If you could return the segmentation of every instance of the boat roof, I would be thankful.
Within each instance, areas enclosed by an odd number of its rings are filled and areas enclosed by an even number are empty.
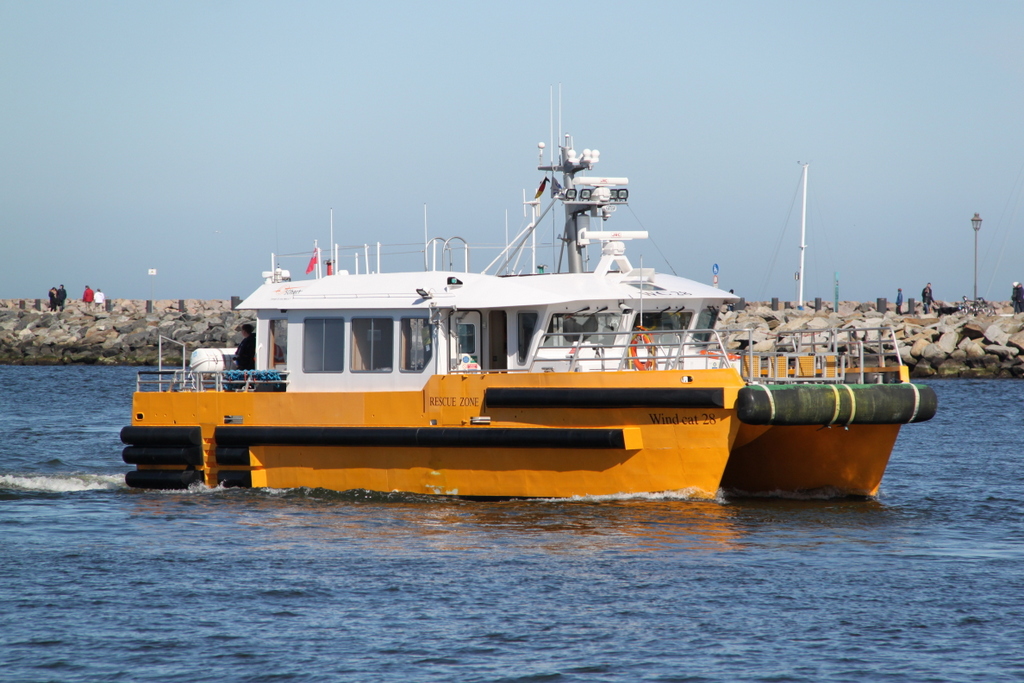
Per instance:
[[[363,309],[370,310],[435,306],[482,309],[542,306],[583,301],[687,299],[729,301],[739,297],[701,283],[672,275],[647,273],[549,273],[532,275],[500,276],[466,272],[426,271],[351,275],[344,273],[309,280],[266,283],[243,301],[237,308],[256,310],[266,309],[309,310]]]

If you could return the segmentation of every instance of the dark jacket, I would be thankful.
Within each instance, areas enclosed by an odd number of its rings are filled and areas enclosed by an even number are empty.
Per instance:
[[[235,362],[238,369],[249,370],[255,369],[255,358],[256,344],[255,335],[250,334],[249,336],[245,337],[236,349],[235,358]]]

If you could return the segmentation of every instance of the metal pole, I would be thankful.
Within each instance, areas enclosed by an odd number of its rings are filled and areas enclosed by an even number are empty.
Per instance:
[[[977,288],[977,253],[978,233],[980,229],[982,221],[980,214],[976,212],[971,220],[972,225],[975,237],[974,242],[974,295],[973,300],[978,301]]]
[[[974,230],[974,275],[973,296],[973,300],[976,301],[977,299],[977,256],[978,234],[978,230]]]
[[[804,272],[805,250],[807,245],[805,244],[806,222],[807,182],[808,168],[809,164],[803,164],[803,184],[801,219],[800,254],[798,293],[798,297],[797,306],[799,310],[803,310],[804,304]]]

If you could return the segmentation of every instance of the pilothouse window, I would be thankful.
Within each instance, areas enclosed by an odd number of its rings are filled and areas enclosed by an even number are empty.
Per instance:
[[[641,319],[642,326],[649,330],[683,330],[688,329],[693,315],[691,311],[661,311],[659,312],[644,312]]]
[[[667,311],[644,312],[640,319],[640,324],[647,330],[662,333],[657,335],[658,343],[663,345],[681,343],[683,335],[670,334],[672,331],[689,329],[693,314],[692,311]]]
[[[697,320],[696,329],[714,329],[717,319],[719,311],[717,307],[711,306],[704,308],[700,313]],[[709,340],[711,336],[709,333],[695,335],[695,338],[705,342]]]
[[[428,366],[432,358],[431,329],[428,318],[402,318],[400,327],[401,341],[400,355],[401,359],[401,370],[407,372],[420,372]]]
[[[602,312],[598,313],[578,313],[552,314],[547,333],[542,344],[545,347],[554,347],[569,346],[581,342],[600,346],[614,344],[614,334],[618,329],[621,318],[621,313],[615,312]]]
[[[517,317],[517,357],[519,364],[525,364],[528,356],[531,342],[537,327],[538,314],[535,312],[520,312]]]
[[[305,319],[303,327],[303,371],[307,373],[334,372],[344,372],[344,319],[338,318],[326,318],[324,319]]]
[[[357,372],[391,372],[393,367],[393,320],[389,318],[357,318],[352,320],[352,371]]]

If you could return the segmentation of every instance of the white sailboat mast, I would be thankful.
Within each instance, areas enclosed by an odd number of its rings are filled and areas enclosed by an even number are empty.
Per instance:
[[[803,174],[802,183],[803,187],[802,198],[801,225],[800,244],[800,258],[798,276],[798,284],[797,305],[799,309],[803,309],[804,303],[804,273],[806,242],[805,240],[806,230],[807,181],[808,168],[809,164],[804,163],[803,166]]]

